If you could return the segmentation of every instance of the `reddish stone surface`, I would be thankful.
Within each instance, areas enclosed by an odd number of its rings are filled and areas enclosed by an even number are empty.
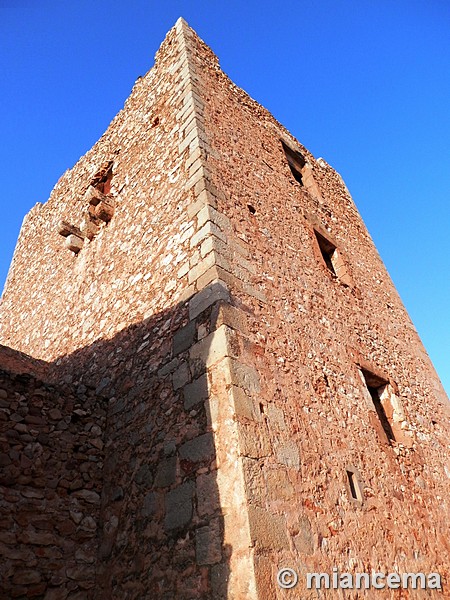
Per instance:
[[[52,386],[29,374],[36,362],[30,359],[27,366],[25,356],[8,350],[6,363],[8,371],[0,359],[0,459],[2,466],[0,474],[0,553],[2,557],[0,567],[2,598],[51,598],[57,589],[61,597],[66,597],[71,586],[70,568],[79,567],[77,586],[85,589],[90,579],[93,586],[93,572],[90,576],[85,563],[95,563],[97,554],[97,531],[100,513],[100,493],[102,488],[103,452],[97,447],[96,440],[103,437],[106,414],[103,401],[96,396],[94,390],[85,388],[75,391],[68,385]],[[94,504],[90,498],[94,495],[98,499]],[[11,365],[15,365],[18,372],[11,371]]]
[[[0,308],[1,340],[0,371],[0,538],[2,590],[6,597],[58,599],[227,598],[317,598],[305,588],[305,573],[315,572],[440,572],[445,589],[441,597],[448,595],[450,470],[448,464],[449,402],[341,177],[321,159],[317,160],[266,111],[222,74],[215,56],[181,20],[163,42],[151,71],[137,82],[125,106],[93,149],[60,178],[47,204],[35,206],[24,222]],[[283,591],[276,586],[276,571],[285,565],[298,569],[299,583],[295,590]],[[375,592],[375,598],[391,598],[388,590]],[[415,598],[412,591],[396,597]],[[321,596],[336,598],[336,590]]]

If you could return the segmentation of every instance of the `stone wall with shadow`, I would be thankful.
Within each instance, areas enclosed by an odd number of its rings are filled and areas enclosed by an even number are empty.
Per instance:
[[[95,598],[95,587],[100,501],[103,486],[104,434],[106,419],[106,406],[104,400],[96,395],[94,390],[86,386],[76,389],[69,384],[53,385],[31,374],[36,364],[22,355],[2,348],[0,355],[0,556],[0,598],[45,598],[49,600],[64,598]]]
[[[4,372],[1,387],[2,425],[2,550],[7,560],[3,567],[3,590],[12,597],[58,599],[227,598],[228,564],[231,548],[224,543],[222,510],[216,481],[217,465],[214,434],[210,411],[207,367],[201,356],[192,361],[189,354],[201,338],[210,335],[210,308],[189,322],[184,303],[119,332],[112,340],[100,340],[48,366],[48,379],[44,383],[29,375]]]

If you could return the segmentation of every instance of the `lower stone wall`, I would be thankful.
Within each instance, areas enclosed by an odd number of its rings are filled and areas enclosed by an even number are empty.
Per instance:
[[[218,480],[218,458],[214,417],[210,402],[212,380],[208,362],[210,338],[217,325],[211,314],[216,295],[212,294],[201,313],[190,320],[186,304],[154,316],[146,322],[125,331],[110,342],[95,346],[96,356],[105,359],[95,365],[96,377],[107,381],[107,375],[114,369],[114,378],[103,391],[110,395],[106,434],[104,480],[102,500],[96,600],[139,600],[143,598],[174,599],[227,598],[231,548],[224,539],[224,524]]]
[[[0,371],[0,509],[1,597],[47,600],[120,600],[255,597],[245,495],[234,414],[239,388],[251,387],[255,372],[239,363],[240,343],[234,331],[239,328],[239,312],[231,306],[226,286],[217,282],[190,300],[124,330],[110,340],[102,340],[47,367],[49,384],[28,373],[15,374],[7,370]]]
[[[95,570],[103,461],[103,435],[106,414],[103,401],[96,396],[94,391],[81,386],[75,393],[68,385],[57,387],[47,385],[29,374],[16,374],[0,369],[0,598],[44,598],[48,600],[87,600],[95,597]]]

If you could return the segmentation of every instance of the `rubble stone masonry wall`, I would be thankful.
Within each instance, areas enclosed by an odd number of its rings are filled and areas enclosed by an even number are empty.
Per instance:
[[[8,597],[53,600],[220,599],[317,598],[316,592],[305,590],[305,572],[432,572],[440,572],[447,593],[450,557],[446,516],[450,509],[449,402],[341,177],[323,160],[316,160],[272,116],[227,78],[213,53],[181,19],[159,48],[154,66],[135,86],[123,109],[93,149],[60,179],[47,202],[34,208],[24,222],[1,303],[0,339],[8,348],[0,348],[1,486],[0,550],[5,557],[0,588]],[[299,570],[299,586],[287,592],[276,587],[276,572],[285,565]],[[391,597],[387,591],[376,591],[376,598]]]
[[[43,382],[31,375],[25,358],[0,346],[0,551],[2,558],[0,564],[1,598],[46,598],[52,600],[66,597],[70,592],[74,598],[92,598],[95,584],[95,566],[98,551],[97,530],[99,525],[103,462],[103,436],[106,418],[105,402],[86,386],[80,387],[75,394],[68,385],[56,387]]]
[[[341,572],[440,572],[447,592],[450,559],[446,517],[449,511],[450,472],[448,460],[449,406],[447,397],[341,177],[321,159],[317,160],[264,110],[211,63],[202,69],[207,94],[205,125],[212,150],[208,155],[213,185],[225,192],[216,206],[233,224],[234,234],[250,252],[247,258],[255,270],[248,278],[265,296],[265,302],[234,287],[242,302],[249,332],[247,346],[260,379],[260,389],[248,405],[236,411],[259,596],[264,599],[284,597],[275,584],[277,568],[294,564],[301,575],[295,597],[314,598],[316,593],[304,589],[306,572],[331,572],[334,566]],[[385,408],[396,438],[388,440],[360,371],[378,376],[390,398]],[[338,250],[344,271],[332,273],[324,260],[315,231],[324,235]],[[301,153],[306,163],[302,169],[302,185],[292,176],[282,142]],[[353,497],[348,474],[355,476],[361,489],[362,501]],[[323,597],[335,598],[336,591],[322,592]],[[373,597],[383,597],[383,592],[376,590]]]

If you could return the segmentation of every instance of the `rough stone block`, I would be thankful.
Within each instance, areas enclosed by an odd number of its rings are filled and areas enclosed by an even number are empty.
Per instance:
[[[179,145],[178,147],[180,156],[184,151],[184,150],[190,146],[195,139],[202,138],[202,131],[197,128],[190,131]],[[204,179],[209,179],[209,174],[203,166],[196,174],[189,179],[185,186],[185,190],[189,190],[190,188],[195,186],[200,181]]]
[[[230,290],[242,292],[257,299],[262,302],[266,303],[267,301],[265,294],[249,283],[240,279],[217,264],[210,270],[212,273],[212,269],[216,269],[214,272],[216,279],[219,279],[227,285]],[[199,278],[197,285],[201,279]],[[247,278],[247,273],[244,277]],[[206,276],[208,272],[204,274]]]
[[[190,218],[196,217],[197,213],[203,209],[208,201],[208,196],[207,198],[203,197],[198,197],[195,201],[187,206],[187,213],[189,217]]]
[[[285,520],[283,516],[272,514],[260,507],[249,505],[248,512],[251,539],[253,543],[258,549],[285,550],[289,550],[289,542]]]
[[[232,384],[245,390],[251,395],[260,393],[260,380],[257,371],[252,367],[244,364],[236,360],[230,360],[230,381]]]
[[[103,200],[95,206],[95,210],[94,213],[97,218],[107,223],[111,220],[114,214],[114,205],[111,199],[107,199],[109,201]]]
[[[295,493],[294,488],[289,478],[285,469],[277,467],[276,469],[271,469],[266,471],[266,484],[268,497],[276,501],[279,500],[283,500],[290,501]]]
[[[298,520],[298,533],[293,538],[294,543],[295,547],[299,553],[309,555],[313,555],[315,548],[315,540],[310,521],[306,516],[301,516]]]
[[[223,231],[226,233],[229,233],[233,231],[230,220],[227,216],[220,212],[210,205],[208,203],[198,214],[198,224],[199,228],[203,226],[207,221],[211,221]]]
[[[100,502],[100,498],[99,494],[92,490],[90,490],[84,489],[86,490],[81,490],[73,493],[73,497],[79,498],[84,500],[89,503],[94,504],[99,504]]]
[[[219,241],[222,240],[222,244],[225,244],[226,240],[226,235],[215,223],[208,221],[201,227],[195,235],[191,237],[190,244],[192,248],[202,242],[201,247],[201,256],[204,257],[215,248],[219,249],[223,246],[216,245],[213,236]]]
[[[243,310],[236,307],[227,302],[220,301],[216,303],[211,312],[211,318],[210,320],[212,329],[217,329],[222,325],[226,325],[231,328],[237,330],[240,334],[247,335],[248,333],[248,328],[246,314]]]
[[[204,273],[212,266],[216,263],[216,257],[214,253],[210,253],[207,257],[200,261],[195,267],[191,268],[188,274],[188,279],[189,283],[193,283]]]
[[[155,487],[166,487],[170,486],[175,483],[177,474],[177,468],[178,460],[176,456],[172,456],[168,458],[161,461],[158,465],[154,483]]]
[[[179,453],[181,459],[193,462],[209,462],[215,459],[215,447],[212,433],[208,432],[184,443],[180,446]]]
[[[172,376],[172,381],[174,390],[178,390],[184,386],[189,382],[191,376],[189,368],[187,362],[182,362]]]
[[[219,517],[212,520],[208,526],[200,528],[196,530],[196,560],[199,565],[211,565],[220,562],[222,558],[222,535]]]
[[[191,88],[193,89],[187,92],[184,96],[184,103],[185,105],[190,104],[194,102],[200,104],[198,105],[204,106],[204,104],[203,100],[198,94],[195,90],[195,88]]]
[[[190,321],[187,325],[180,329],[174,334],[173,341],[173,352],[174,356],[188,349],[194,342],[196,334],[196,326],[194,321]]]
[[[189,271],[189,265],[187,261],[186,263],[182,264],[182,266],[178,269],[177,274],[177,278],[180,279],[187,275]]]
[[[197,201],[202,202],[203,206],[207,205],[213,208],[217,208],[217,200],[219,196],[217,195],[216,190],[210,190],[212,189],[206,190],[205,190],[197,194],[196,193],[196,197]],[[212,153],[212,149],[208,149],[208,153]]]
[[[223,599],[227,598],[228,594],[229,584],[230,575],[231,575],[229,566],[228,561],[224,561],[224,563],[214,565],[211,569],[211,576],[212,598]]]
[[[194,285],[189,285],[189,286],[183,289],[180,294],[176,296],[176,301],[180,303],[184,303],[190,299],[194,296],[196,290]]]
[[[185,164],[186,169],[189,169],[198,159],[203,160],[207,159],[205,154],[201,148],[197,148],[191,152],[187,158]],[[192,119],[197,117],[198,118],[196,114],[191,114],[187,120],[186,122],[190,121]]]
[[[185,186],[185,190],[188,191],[192,187],[196,185],[200,180],[205,179],[210,180],[211,176],[210,172],[205,162],[199,159],[190,169],[190,176]],[[188,137],[192,135],[193,131],[199,134],[195,137],[201,137],[201,131],[197,128],[189,133]]]
[[[232,274],[246,285],[251,281],[251,276],[250,272],[246,268],[242,268],[239,263],[242,261],[231,258],[227,258],[215,250],[214,250],[203,260],[205,260],[210,256],[214,256],[214,264],[219,267]]]
[[[70,224],[65,220],[61,220],[58,224],[57,229],[58,233],[64,237],[68,237],[70,235],[74,235],[80,238],[84,237],[82,232],[79,228],[74,226]]]
[[[107,196],[97,188],[93,186],[89,186],[84,195],[83,201],[92,206],[96,206],[102,201],[107,200]]]
[[[197,108],[195,105],[191,104],[189,105],[183,105],[180,110],[176,113],[176,117],[179,122],[183,123],[189,118],[193,115],[197,115]]]
[[[140,467],[136,473],[134,479],[136,484],[145,486],[146,487],[150,487],[153,481],[153,477],[151,467],[146,464]]]
[[[188,173],[189,177],[193,176],[199,169],[203,168],[207,168],[205,164],[205,160],[201,156],[189,166]],[[190,130],[190,128],[197,127],[201,127],[201,123],[197,117],[191,120],[187,125],[186,123],[185,129],[186,135]],[[201,148],[197,148],[194,152],[202,152]]]
[[[249,503],[263,507],[266,505],[267,497],[266,487],[264,482],[262,465],[260,460],[247,457],[242,458],[243,472],[246,493]]]
[[[166,494],[165,503],[165,507],[166,511],[164,524],[166,530],[173,530],[185,526],[191,521],[193,512],[193,505],[194,483],[189,480]]]
[[[232,395],[234,406],[235,413],[237,417],[246,419],[251,420],[261,420],[261,415],[256,405],[257,403],[240,388],[233,385],[230,391]]]
[[[219,270],[217,266],[215,264],[210,268],[196,280],[197,289],[201,290],[207,286],[220,280]]]
[[[208,399],[208,385],[207,374],[205,373],[191,383],[185,386],[183,390],[184,402],[184,406],[186,410],[190,410],[193,406]]]
[[[242,268],[252,274],[256,274],[256,267],[242,255],[240,246],[229,239],[225,235],[214,223],[208,221],[200,231],[208,231],[211,235],[204,240],[200,250],[203,257],[209,253],[214,251],[221,256],[224,262],[218,264],[228,271],[232,272],[237,276],[241,273]],[[245,274],[245,279],[249,276]]]
[[[260,458],[269,456],[271,453],[271,447],[265,429],[253,423],[240,423],[238,427],[240,455],[252,458]]]
[[[231,300],[230,294],[226,285],[222,282],[218,281],[210,284],[195,295],[189,302],[189,317],[191,320],[196,318],[200,314],[207,308],[216,302],[222,300],[230,302]]]
[[[196,481],[197,489],[197,511],[200,516],[212,515],[215,511],[220,510],[220,500],[217,479],[217,471],[203,474],[198,476]]]
[[[194,373],[202,373],[204,369],[210,367],[227,356],[237,356],[238,352],[237,345],[237,336],[235,331],[223,325],[201,340],[191,348],[189,353],[191,368]]]
[[[220,197],[220,193],[217,188],[210,180],[209,174],[206,176],[199,178],[195,184],[194,189],[194,194],[197,198],[202,192],[206,191],[216,197]],[[195,141],[201,147],[201,138],[197,137]],[[193,150],[197,145],[193,142],[191,146]]]
[[[83,236],[92,241],[98,233],[100,229],[99,225],[95,223],[87,216],[83,221],[81,229],[81,232]]]
[[[298,470],[300,467],[300,456],[299,451],[297,445],[291,441],[287,441],[279,445],[276,452],[277,460],[281,463],[287,466]]]
[[[273,559],[266,556],[255,555],[254,560],[256,586],[259,593],[258,595],[265,600],[277,600],[278,596],[278,591],[275,584],[276,580],[277,570],[275,567]],[[311,596],[297,596],[297,587],[294,588],[297,598],[301,598],[301,600],[313,600]],[[292,590],[288,590],[288,592],[292,592]]]
[[[68,235],[66,238],[65,244],[67,248],[76,254],[78,254],[81,250],[83,246],[84,240],[76,235]]]
[[[269,421],[269,426],[272,427],[274,426],[280,430],[284,431],[286,427],[285,425],[284,414],[283,409],[279,408],[272,403],[268,403],[266,409],[267,414]]]
[[[170,361],[158,370],[158,376],[162,378],[176,370],[180,363],[179,359],[175,357],[175,358]]]

